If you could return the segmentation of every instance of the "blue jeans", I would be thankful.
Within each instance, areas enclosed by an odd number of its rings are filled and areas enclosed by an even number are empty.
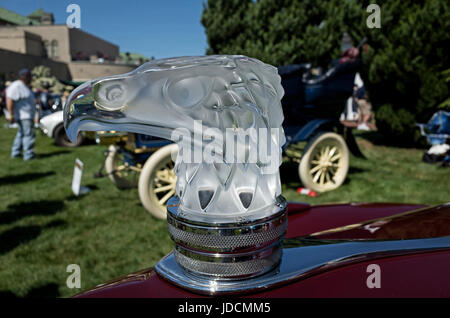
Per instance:
[[[32,119],[27,119],[23,120],[17,120],[18,127],[18,131],[13,143],[11,157],[19,157],[23,151],[23,160],[29,160],[35,156],[34,152],[35,136],[34,124]]]

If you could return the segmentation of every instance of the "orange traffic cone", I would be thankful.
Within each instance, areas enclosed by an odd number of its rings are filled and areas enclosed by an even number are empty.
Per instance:
[[[305,188],[299,187],[297,190],[298,193],[304,195],[306,195],[310,197],[317,197],[317,193],[309,189]]]

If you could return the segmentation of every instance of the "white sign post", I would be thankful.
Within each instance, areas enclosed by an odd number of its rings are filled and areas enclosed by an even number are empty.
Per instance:
[[[77,158],[75,161],[74,171],[73,175],[72,186],[72,190],[76,197],[77,196],[87,193],[90,189],[87,187],[82,187],[81,184],[83,165],[82,161]]]

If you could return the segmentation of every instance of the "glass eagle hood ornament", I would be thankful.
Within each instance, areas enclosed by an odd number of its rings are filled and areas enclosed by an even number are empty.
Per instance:
[[[74,140],[80,130],[110,130],[134,132],[169,139],[177,143],[179,151],[176,158],[175,171],[177,178],[176,196],[169,201],[167,217],[170,235],[176,244],[174,252],[156,266],[156,271],[170,280],[175,281],[174,271],[216,281],[223,279],[240,279],[264,274],[277,266],[281,258],[281,240],[287,228],[286,202],[281,195],[281,186],[278,168],[281,163],[281,147],[286,140],[281,126],[284,118],[281,103],[284,91],[276,68],[255,59],[243,56],[219,55],[210,56],[169,58],[147,62],[130,73],[97,79],[85,83],[72,92],[64,108],[64,123],[69,139]]]

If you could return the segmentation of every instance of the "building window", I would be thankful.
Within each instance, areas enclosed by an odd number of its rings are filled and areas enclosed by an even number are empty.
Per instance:
[[[44,45],[46,57],[50,57],[50,47],[49,42],[48,40],[44,40]]]
[[[57,40],[52,40],[50,44],[50,52],[49,56],[52,58],[55,58],[59,57],[58,42]]]

